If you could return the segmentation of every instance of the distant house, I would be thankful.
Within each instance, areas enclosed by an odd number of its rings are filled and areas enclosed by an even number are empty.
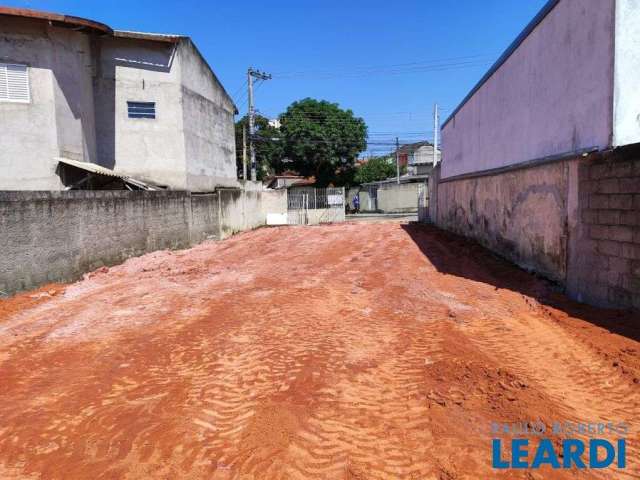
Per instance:
[[[294,172],[283,172],[282,174],[274,175],[268,178],[265,182],[266,189],[278,189],[294,187],[307,187],[315,184],[315,179],[302,176]]]
[[[95,21],[38,11],[0,7],[0,116],[2,123],[0,142],[0,190],[58,190],[86,185],[89,177],[132,177],[151,184],[196,191],[209,191],[218,186],[236,186],[234,124],[235,105],[190,38],[185,36],[118,31]]]
[[[433,144],[427,141],[422,141],[403,145],[397,150],[398,156],[398,163],[403,170],[406,168],[407,175],[426,175],[430,173],[433,167]],[[396,159],[396,152],[395,150],[389,154],[389,161],[395,165]],[[441,154],[439,148],[437,151],[437,162],[439,162]]]
[[[399,163],[401,167],[406,166],[408,175],[425,175],[430,173],[433,167],[433,155],[434,147],[432,143],[424,141],[414,143],[401,146],[398,150],[399,154]],[[437,163],[440,159],[440,152],[438,149],[436,153]]]

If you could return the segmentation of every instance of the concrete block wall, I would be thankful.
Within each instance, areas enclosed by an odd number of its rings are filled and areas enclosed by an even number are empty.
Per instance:
[[[283,189],[284,190],[267,190],[262,192],[261,199],[262,215],[266,216],[268,213],[286,214],[288,209],[287,190]]]
[[[592,161],[581,163],[579,169],[579,189],[580,221],[583,225],[581,253],[584,258],[588,258],[582,273],[583,291],[589,289],[583,296],[585,300],[604,304],[633,306],[640,309],[640,154],[630,155],[615,152],[609,156]]]
[[[418,183],[409,183],[405,184],[383,184],[378,188],[377,197],[378,209],[386,213],[413,213],[417,212],[418,200]]]
[[[197,195],[182,191],[138,192],[120,191],[88,191],[42,192],[24,191],[0,192],[0,243],[4,250],[0,258],[0,292],[8,294],[53,282],[66,282],[76,280],[83,274],[100,267],[118,264],[130,257],[161,249],[186,248],[207,239],[219,239],[236,232],[266,224],[266,210],[286,214],[286,191],[277,193],[281,198],[275,198],[270,193],[248,188],[249,191],[233,190]],[[264,194],[269,199],[268,206],[263,207],[262,203]]]
[[[117,264],[130,257],[159,249],[190,246],[191,196],[184,192],[77,191],[71,192],[24,192],[0,192],[0,242],[3,246],[3,253],[0,257],[0,290],[6,293],[32,288],[50,282],[74,281],[84,273],[106,265]]]
[[[263,191],[261,184],[253,184],[247,181],[242,190],[234,189],[224,189],[218,190],[220,201],[219,213],[220,237],[225,238],[238,232],[255,228],[266,224],[266,214],[271,213],[287,214],[287,190]]]
[[[191,195],[191,212],[190,235],[190,243],[193,245],[208,239],[220,239],[219,208],[218,209],[219,197],[216,192],[211,194]]]
[[[347,193],[347,200],[350,208],[354,208],[353,199],[356,195],[359,197],[360,206],[360,210],[364,212],[370,212],[375,211],[385,213],[416,213],[418,210],[418,199],[419,183],[405,183],[401,184],[393,183],[387,183],[385,184],[371,185],[351,188]],[[373,193],[374,198],[370,197]]]

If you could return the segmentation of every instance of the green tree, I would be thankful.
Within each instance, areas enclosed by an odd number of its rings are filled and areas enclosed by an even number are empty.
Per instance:
[[[390,157],[374,157],[357,168],[354,178],[355,182],[359,184],[383,180],[396,175],[396,167],[391,161]]]
[[[279,173],[283,170],[284,144],[283,138],[280,130],[269,125],[269,120],[265,117],[256,114],[255,121],[255,132],[254,143],[256,152],[257,174],[258,180],[261,180],[267,176],[274,173]],[[243,168],[243,129],[246,125],[247,145],[247,176],[250,177],[251,165],[249,149],[249,137],[248,116],[245,116],[235,123],[236,155],[236,160],[239,178],[241,176]]]
[[[354,116],[353,111],[341,109],[338,104],[307,98],[291,104],[280,117],[282,134],[285,140],[285,155],[291,162],[290,167],[305,176],[315,176],[317,185],[326,186],[331,183],[340,183],[342,172],[347,172],[352,169],[358,154],[366,148],[367,127],[363,119]]]

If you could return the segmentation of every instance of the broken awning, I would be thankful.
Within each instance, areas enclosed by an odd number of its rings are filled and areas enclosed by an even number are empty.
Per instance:
[[[102,166],[93,163],[85,162],[64,158],[57,158],[58,162],[60,163],[78,168],[90,173],[98,175],[102,175],[119,178],[123,181],[144,190],[158,190],[158,188],[147,183],[137,180],[125,175],[119,174],[112,170]]]

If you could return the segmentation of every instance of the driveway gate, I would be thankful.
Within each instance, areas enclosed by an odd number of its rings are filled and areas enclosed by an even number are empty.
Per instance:
[[[288,223],[292,225],[313,225],[326,223],[345,222],[345,192],[344,188],[321,188],[305,187],[303,188],[290,188],[288,191]]]

